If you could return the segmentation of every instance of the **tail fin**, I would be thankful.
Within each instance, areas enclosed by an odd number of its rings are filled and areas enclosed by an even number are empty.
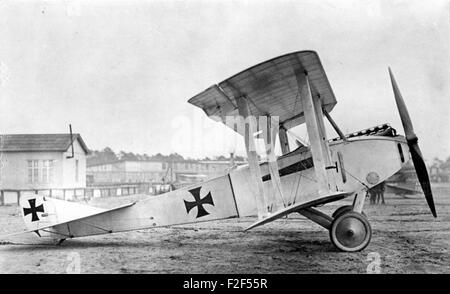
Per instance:
[[[51,227],[57,224],[88,216],[97,213],[102,212],[105,210],[89,206],[60,200],[33,193],[34,192],[26,192],[21,195],[19,204],[20,204],[22,214],[27,230],[32,231],[37,231],[41,229]]]
[[[39,228],[51,226],[54,223],[56,223],[57,219],[56,211],[54,206],[51,202],[47,201],[46,197],[30,192],[24,192],[21,196],[19,203],[24,221],[27,229],[30,230],[38,230]]]

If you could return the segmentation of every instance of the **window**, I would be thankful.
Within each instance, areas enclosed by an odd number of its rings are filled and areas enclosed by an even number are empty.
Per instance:
[[[42,165],[42,182],[44,183],[48,183],[48,160],[43,160]]]
[[[79,160],[76,160],[75,163],[75,181],[78,182],[79,180]]]
[[[53,160],[43,160],[42,163],[42,182],[45,183],[52,183],[53,177]]]
[[[29,160],[27,161],[28,165],[28,183],[33,183],[33,176],[32,167],[33,161],[31,160]]]
[[[31,183],[38,183],[39,181],[39,161],[37,160],[27,160],[28,172],[28,182]]]
[[[49,183],[52,183],[53,181],[53,176],[54,162],[53,160],[49,160],[49,164],[48,179]]]
[[[39,162],[38,160],[34,160],[33,163],[33,181],[35,182],[39,182]]]

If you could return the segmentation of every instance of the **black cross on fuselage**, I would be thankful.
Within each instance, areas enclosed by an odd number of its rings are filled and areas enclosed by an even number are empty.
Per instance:
[[[32,222],[40,220],[39,219],[37,213],[38,212],[44,212],[44,208],[42,204],[36,207],[36,199],[29,199],[28,201],[30,205],[30,208],[23,208],[24,214],[26,217],[28,214],[32,214]]]
[[[193,195],[195,201],[192,202],[184,200],[185,205],[188,215],[190,211],[192,208],[197,207],[197,214],[196,218],[201,218],[199,217],[205,216],[209,214],[204,208],[203,205],[206,204],[214,205],[213,199],[210,192],[203,198],[200,197],[200,193],[201,187],[199,187],[188,191]]]

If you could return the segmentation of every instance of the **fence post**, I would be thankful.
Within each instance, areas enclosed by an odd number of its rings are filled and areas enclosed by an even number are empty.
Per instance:
[[[63,200],[66,200],[66,189],[63,189]]]
[[[21,192],[19,189],[17,192],[17,204],[20,205]]]
[[[4,192],[5,191],[1,190],[0,195],[0,205],[4,206],[2,205],[4,205]]]

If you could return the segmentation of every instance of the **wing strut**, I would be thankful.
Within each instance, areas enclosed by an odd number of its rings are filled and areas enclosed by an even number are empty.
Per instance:
[[[256,132],[257,126],[256,118],[250,114],[249,103],[245,97],[241,96],[236,99],[238,107],[239,114],[245,121],[241,124],[244,128],[244,139],[250,171],[251,182],[256,183],[250,187],[255,197],[258,214],[258,218],[262,219],[268,215],[267,207],[268,205],[268,192],[264,188],[261,171],[253,135]]]
[[[323,115],[320,97],[312,97],[310,85],[307,73],[305,72],[297,72],[296,75],[297,81],[304,112],[308,135],[310,140],[310,146],[318,187],[318,192],[322,195],[329,194],[331,191],[336,190],[333,173],[336,173],[336,170],[332,170],[330,155],[324,126]]]
[[[237,99],[239,115],[245,120],[240,122],[241,128],[243,128],[244,138],[250,170],[251,182],[255,184],[251,186],[256,201],[259,219],[263,219],[269,216],[272,212],[277,211],[285,207],[286,203],[284,199],[283,194],[277,159],[274,152],[275,146],[275,139],[278,132],[279,124],[279,118],[270,116],[261,116],[257,118],[251,115],[249,105],[250,100],[243,96]],[[271,184],[272,190],[269,183],[264,184],[262,180],[262,174],[255,145],[255,139],[254,135],[256,131],[262,131],[262,136],[264,140],[264,145],[267,158],[267,165],[271,180]]]
[[[280,126],[279,133],[279,138],[281,149],[283,155],[286,154],[290,152],[290,149],[287,134],[287,130],[282,126]]]
[[[282,208],[286,207],[286,202],[284,198],[282,188],[277,159],[275,155],[275,142],[276,136],[279,130],[279,118],[271,116],[270,117],[266,117],[267,121],[263,126],[263,136],[265,145],[268,167],[271,179],[272,186],[274,193],[269,195],[274,196],[271,200],[271,204],[273,208],[272,211],[276,211]]]

